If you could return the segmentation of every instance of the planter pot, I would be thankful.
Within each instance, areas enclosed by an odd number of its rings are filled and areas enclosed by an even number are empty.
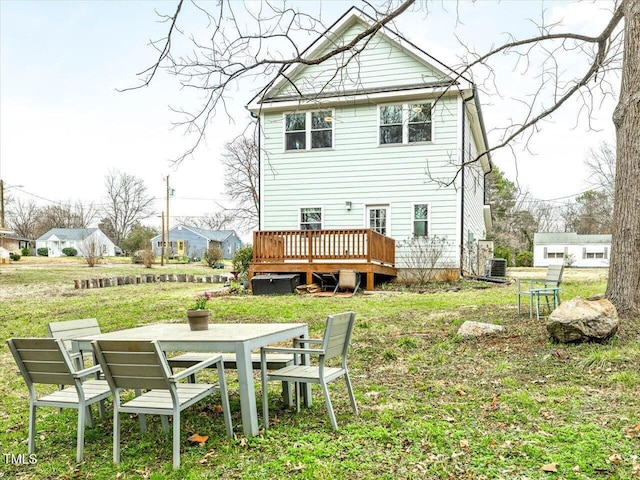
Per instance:
[[[193,310],[189,309],[187,312],[187,316],[189,323],[190,328],[192,331],[203,330],[207,330],[208,328],[210,311],[205,309],[203,310]]]

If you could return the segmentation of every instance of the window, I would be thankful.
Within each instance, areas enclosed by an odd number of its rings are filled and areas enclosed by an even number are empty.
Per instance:
[[[318,230],[322,228],[322,208],[300,208],[300,230]]]
[[[291,113],[285,115],[285,150],[302,150],[324,148],[331,148],[333,145],[333,114],[331,110],[326,110],[322,111],[301,113]]]
[[[368,227],[374,231],[383,235],[387,235],[388,227],[388,207],[384,206],[373,206],[367,207],[368,221]]]
[[[302,113],[295,113],[285,115],[285,136],[286,150],[293,150],[306,149],[306,114]]]
[[[414,236],[428,236],[428,204],[415,204],[413,210],[413,232]]]
[[[332,147],[332,123],[333,119],[331,115],[331,111],[321,111],[319,112],[311,112],[311,148],[328,148]]]
[[[431,141],[431,104],[415,104],[413,105],[409,105],[408,112],[409,119],[408,126],[408,143]]]
[[[380,117],[379,140],[379,144],[395,144],[425,142],[432,140],[431,103],[421,103],[419,104],[389,105],[380,106]]]
[[[403,143],[403,131],[402,124],[403,110],[402,105],[394,105],[390,106],[380,106],[380,143],[382,144]]]
[[[563,259],[564,257],[564,252],[548,252],[546,258],[555,259]]]
[[[604,253],[605,252],[586,252],[586,258],[589,259],[601,259],[605,258]]]

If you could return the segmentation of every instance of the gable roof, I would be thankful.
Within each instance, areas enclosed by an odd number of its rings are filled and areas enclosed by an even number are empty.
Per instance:
[[[99,228],[53,228],[36,240],[39,241],[46,241],[54,237],[58,240],[63,241],[81,241],[95,232]]]
[[[202,229],[194,227],[186,226],[182,226],[182,228],[190,230],[199,235],[209,240],[218,242],[222,242],[226,240],[229,236],[235,236],[235,231],[231,230],[210,230]]]
[[[368,87],[359,81],[351,90],[343,89],[339,91],[322,88],[320,92],[312,92],[314,102],[339,96],[352,98],[354,96],[381,96],[390,92],[397,92],[445,90],[454,84],[458,90],[471,90],[472,82],[412,43],[386,25],[381,25],[374,34],[363,39],[356,44],[358,49],[367,48],[374,39],[388,43],[391,48],[421,65],[424,74],[416,81],[404,81],[400,77],[393,88],[385,87]],[[346,45],[359,36],[351,31],[351,39],[345,36],[355,27],[360,27],[361,32],[376,25],[377,21],[356,7],[352,7],[300,54],[304,59],[317,59],[337,47]],[[318,66],[299,63],[287,66],[280,75],[259,92],[247,105],[248,109],[255,112],[265,108],[270,104],[291,101],[301,102],[310,92],[302,92],[297,86],[293,86],[293,82]],[[338,67],[333,67],[340,69],[345,62],[338,56]],[[338,82],[344,81],[344,76],[341,76]]]
[[[225,241],[230,237],[234,236],[237,237],[236,231],[232,230],[213,230],[203,229],[195,227],[180,224],[174,226],[170,228],[170,233],[181,229],[189,231],[209,241],[213,241],[221,243]],[[159,238],[163,235],[161,234],[154,236],[153,239]]]

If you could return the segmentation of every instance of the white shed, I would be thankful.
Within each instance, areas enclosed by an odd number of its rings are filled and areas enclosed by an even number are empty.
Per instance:
[[[611,235],[607,234],[595,235],[583,235],[572,232],[566,233],[534,233],[534,267],[546,267],[550,264],[562,262],[567,266],[578,267],[608,267],[611,247]]]

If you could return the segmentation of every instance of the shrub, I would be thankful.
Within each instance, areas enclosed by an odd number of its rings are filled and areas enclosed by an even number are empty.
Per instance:
[[[232,260],[232,265],[233,271],[238,272],[238,276],[243,276],[247,275],[249,270],[249,266],[252,260],[253,256],[253,249],[251,245],[248,245],[242,248],[241,248],[236,251]]]
[[[31,254],[29,247],[25,247],[21,249],[22,256],[30,256],[30,252]]]
[[[40,256],[48,256],[48,249],[45,247],[41,248],[38,248],[37,251],[37,255]]]
[[[21,256],[21,255],[11,252],[9,255],[10,259],[14,261],[16,261],[20,260]]]
[[[77,255],[77,251],[75,248],[69,247],[67,247],[62,249],[62,253],[66,256],[73,257]]]
[[[419,236],[414,236],[404,241],[398,243],[399,250],[403,253],[400,254],[403,262],[407,268],[407,276],[413,281],[419,284],[425,284],[435,278],[437,266],[443,267],[443,260],[446,250],[449,245],[446,237],[439,237],[434,235],[429,237]]]
[[[209,267],[212,267],[223,259],[223,252],[219,246],[210,246],[203,257],[205,261]]]
[[[516,266],[519,267],[532,267],[533,265],[533,253],[529,251],[522,251],[517,254],[516,259]]]
[[[494,258],[501,258],[506,260],[507,262],[507,266],[511,266],[513,264],[512,261],[512,256],[513,254],[511,248],[507,247],[496,247],[494,250]]]

